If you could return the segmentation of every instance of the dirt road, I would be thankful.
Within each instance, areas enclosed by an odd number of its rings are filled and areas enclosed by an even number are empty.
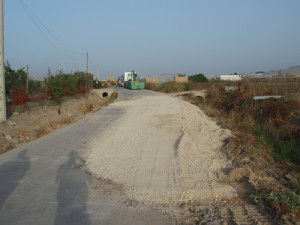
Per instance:
[[[0,158],[0,224],[12,225],[43,224],[98,224],[138,224],[148,224],[173,224],[177,223],[168,216],[145,206],[142,211],[137,210],[135,204],[123,194],[120,186],[101,179],[96,179],[82,171],[80,167],[85,160],[87,145],[95,136],[101,132],[105,133],[114,122],[123,116],[123,111],[116,108],[108,106],[68,126],[62,127],[47,135],[41,137],[2,154]],[[120,99],[136,98],[138,94],[132,96],[130,92],[120,93]],[[149,95],[148,91],[140,91],[140,96]]]
[[[212,202],[216,200],[236,197],[236,192],[232,186],[217,183],[217,177],[219,173],[231,166],[231,162],[222,155],[220,151],[224,140],[231,135],[230,131],[221,128],[213,121],[203,114],[201,110],[195,106],[180,99],[166,95],[140,97],[134,100],[115,102],[110,106],[125,112],[121,118],[113,122],[105,133],[99,133],[90,144],[90,154],[87,160],[86,168],[96,177],[108,179],[125,186],[126,194],[130,197],[147,205],[177,205],[183,202]]]
[[[219,127],[198,108],[178,98],[149,91],[132,91],[118,88],[119,96],[116,102],[76,122],[1,155],[0,162],[0,178],[3,185],[0,185],[0,224],[168,224],[205,224],[209,222],[220,224],[258,223],[271,224],[257,209],[246,205],[214,205],[218,200],[236,197],[236,190],[231,186],[217,182],[218,176],[233,165],[222,153],[223,140],[232,135],[229,131]]]

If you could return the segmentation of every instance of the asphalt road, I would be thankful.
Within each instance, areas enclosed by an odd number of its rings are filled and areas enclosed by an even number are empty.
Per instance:
[[[17,148],[5,153],[0,156],[0,224],[8,225],[37,224],[107,224],[173,224],[177,223],[162,213],[146,207],[141,211],[137,210],[134,203],[121,193],[121,187],[106,181],[97,180],[81,170],[78,166],[84,159],[87,153],[85,147],[89,140],[93,138],[95,133],[105,132],[111,122],[122,117],[123,112],[108,106],[85,118]],[[138,91],[132,91],[121,88],[116,88],[119,95],[118,101],[124,101],[145,96],[158,94],[146,90]]]

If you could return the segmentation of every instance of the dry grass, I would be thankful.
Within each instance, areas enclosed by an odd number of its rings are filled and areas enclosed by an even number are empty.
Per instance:
[[[156,85],[152,84],[146,84],[147,89],[168,93],[192,90],[207,90],[207,95],[205,99],[199,97],[195,97],[187,94],[186,99],[204,109],[209,116],[216,117],[221,124],[233,130],[249,135],[255,136],[255,142],[261,143],[270,150],[274,157],[279,160],[289,160],[300,165],[300,79],[296,77],[287,77],[285,78],[275,78],[245,79],[239,82],[221,81],[216,81],[205,83],[200,83],[190,82],[186,84],[174,83],[174,82]],[[255,101],[253,96],[265,96],[268,95],[281,95],[282,99],[271,99]],[[225,91],[225,86],[232,87],[233,91]]]
[[[89,102],[90,103],[86,103],[85,108],[84,114],[85,114],[89,113],[93,111],[93,104]]]
[[[157,84],[146,83],[145,88],[145,89],[152,90],[160,92],[168,93],[172,93],[185,91],[189,91],[190,89],[190,87],[188,83],[169,82],[168,82],[167,83]]]
[[[272,82],[261,78],[259,81],[255,80],[246,80],[238,82],[214,82],[206,85],[207,95],[205,99],[188,99],[193,103],[204,108],[208,114],[218,118],[219,121],[231,129],[247,134],[257,136],[256,141],[260,142],[270,150],[275,158],[279,160],[289,160],[300,165],[300,144],[299,136],[300,128],[299,124],[300,114],[300,95],[298,91],[300,87],[295,86],[294,82],[289,79],[283,80],[276,80]],[[282,95],[282,99],[271,99],[256,101],[252,98],[257,95]],[[225,86],[235,86],[237,91],[225,92]]]

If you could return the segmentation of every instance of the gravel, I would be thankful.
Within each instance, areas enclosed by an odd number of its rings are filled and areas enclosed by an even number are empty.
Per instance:
[[[231,162],[220,151],[224,140],[232,135],[230,131],[222,128],[209,118],[197,107],[178,98],[166,95],[142,97],[134,100],[114,102],[111,107],[125,111],[124,117],[112,122],[108,130],[104,133],[96,134],[94,139],[89,143],[90,153],[86,162],[86,168],[94,177],[111,180],[116,183],[124,185],[124,192],[130,198],[142,202],[146,205],[177,205],[183,202],[191,202],[195,201],[208,202],[235,197],[237,194],[235,189],[229,185],[217,183],[218,173],[231,166]]]

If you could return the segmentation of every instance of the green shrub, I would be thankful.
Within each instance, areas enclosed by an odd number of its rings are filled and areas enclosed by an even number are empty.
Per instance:
[[[59,101],[60,103],[60,99],[63,95],[62,78],[61,76],[52,76],[47,79],[48,86],[48,90],[50,94],[51,98],[51,100],[58,103]]]
[[[202,73],[198,74],[192,75],[188,77],[189,81],[199,82],[201,83],[208,82],[208,79],[203,75],[205,74],[200,74]]]
[[[98,89],[102,88],[102,86],[103,82],[99,81],[96,79],[94,80],[93,81],[93,88]]]
[[[73,74],[64,74],[61,72],[58,74],[53,76],[53,75],[49,76],[46,80],[46,82],[48,86],[48,92],[52,101],[60,103],[61,97],[66,96],[70,96],[89,92],[89,91],[92,86],[92,77],[89,73],[89,76],[82,72],[77,72]]]
[[[11,66],[8,61],[7,61],[4,68],[5,76],[5,85],[6,95],[10,97],[10,93],[13,88],[24,89],[22,88],[26,87],[27,74],[24,70],[24,68],[22,68],[16,71],[11,68]]]

